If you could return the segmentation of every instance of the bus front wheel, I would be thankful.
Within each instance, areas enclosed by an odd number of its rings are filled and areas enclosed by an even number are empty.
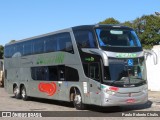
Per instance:
[[[84,110],[85,108],[85,106],[82,102],[82,97],[79,91],[76,91],[74,95],[73,103],[75,108],[78,110]]]

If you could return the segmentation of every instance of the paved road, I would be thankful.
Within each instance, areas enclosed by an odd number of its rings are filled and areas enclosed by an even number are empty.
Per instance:
[[[32,98],[28,101],[19,100],[12,97],[14,96],[12,95],[7,94],[3,88],[0,88],[0,111],[62,111],[63,114],[65,110],[66,111],[73,111],[69,114],[73,114],[70,116],[77,114],[76,110],[71,103],[55,101],[51,100],[44,99]],[[147,112],[154,111],[160,111],[160,92],[149,92],[149,100],[146,104],[133,106],[117,107],[108,107],[103,108],[95,106],[88,106],[88,108],[85,112],[95,116],[101,114],[102,114],[102,116],[105,114],[109,115],[114,116],[119,113],[123,112],[138,111],[149,111]],[[86,117],[84,118],[89,120],[92,119],[98,119],[102,120],[107,118],[105,117]],[[121,120],[125,119],[130,120],[135,118],[132,117],[122,117]],[[65,120],[69,120],[72,119],[68,117],[66,117],[62,119]],[[137,119],[150,119],[152,118],[147,118],[141,117]],[[72,118],[73,119],[82,119],[82,117],[74,117],[76,118]],[[115,118],[111,117],[108,119],[112,120],[113,119],[117,119],[117,117]],[[45,118],[37,118],[37,120],[42,120]],[[159,118],[155,117],[151,120],[157,119]],[[48,117],[47,119],[52,119]],[[9,118],[7,119],[11,119],[13,118]],[[32,118],[31,118],[29,119],[34,119]],[[0,119],[2,119],[1,117]]]

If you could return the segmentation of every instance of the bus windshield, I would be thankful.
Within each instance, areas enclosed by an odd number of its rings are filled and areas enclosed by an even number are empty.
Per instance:
[[[104,77],[103,82],[105,83],[109,83],[109,85],[120,86],[128,85],[132,85],[136,86],[137,85],[144,84],[146,81],[146,74],[145,61],[143,57],[139,58],[127,59],[125,59],[109,58],[109,66],[104,66]]]
[[[114,47],[141,47],[140,41],[139,41],[138,37],[134,31],[130,29],[117,28],[111,29],[101,28],[97,28],[96,31],[100,47],[106,47],[104,46],[111,47],[109,46]]]

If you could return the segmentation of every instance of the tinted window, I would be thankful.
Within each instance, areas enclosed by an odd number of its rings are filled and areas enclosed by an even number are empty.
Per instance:
[[[109,68],[111,80],[116,81],[123,81],[124,79],[129,77],[130,78],[130,82],[140,82],[140,80],[146,80],[146,73],[144,58],[140,58],[128,59],[122,59],[110,58],[109,61]],[[132,64],[129,64],[128,60],[130,60]]]
[[[32,67],[31,70],[31,75],[33,80],[37,80],[52,81],[66,81],[64,80],[69,81],[79,81],[79,77],[78,72],[76,69],[69,67],[67,67],[63,65],[58,65],[60,66],[50,66],[36,67]]]
[[[101,77],[101,75],[99,63],[88,63],[90,64],[84,63],[83,66],[84,72],[86,76],[94,80],[99,81],[100,81]]]
[[[56,81],[60,80],[59,74],[60,75],[59,73],[61,72],[62,73],[60,68],[57,66],[44,66],[42,67],[33,67],[31,68],[31,72],[32,76],[31,74],[33,80],[37,80],[52,81]],[[61,76],[61,79],[63,77],[64,80],[64,77],[65,76]]]
[[[8,58],[10,57],[9,52],[10,54],[9,50],[10,52],[9,47],[10,46],[6,46],[4,50],[4,55],[7,59]]]
[[[57,51],[57,41],[54,36],[55,35],[51,35],[53,36],[45,37],[45,52],[52,52]]]
[[[110,77],[109,66],[104,66],[104,80],[110,80],[111,78]]]
[[[18,43],[18,44],[6,46],[5,49],[5,50],[4,54],[6,58],[17,57],[18,57],[23,55],[23,43]]]
[[[31,69],[32,79],[35,80],[40,80],[53,81],[57,81],[58,79],[58,75],[57,66],[45,66],[43,67],[32,67]]]
[[[88,77],[88,64],[85,64],[84,62],[83,66],[84,72],[87,77]]]
[[[37,38],[39,39],[35,39],[33,42],[33,43],[34,53],[33,51],[34,54],[39,53],[43,53],[44,51],[44,38]]]
[[[32,42],[30,41],[26,41],[28,42],[24,42],[24,48],[23,46],[24,50],[24,53],[22,54],[27,55],[33,54],[32,53]]]
[[[79,31],[74,31],[75,38],[77,43],[78,47],[83,48],[95,48],[96,47],[96,43],[94,37],[93,38],[93,33],[91,31],[87,30],[81,31],[83,30]]]
[[[12,45],[11,45],[9,49],[9,56],[12,57],[13,57],[16,50],[16,46]]]
[[[71,40],[70,34],[68,33],[61,33],[63,34],[58,34],[54,37],[57,37],[54,39],[56,39],[58,43],[57,48],[58,51],[63,51],[73,53],[73,46]]]
[[[65,79],[65,66],[64,65],[60,65],[59,67],[58,65],[58,73],[59,79],[60,81],[64,81]]]
[[[52,81],[58,81],[58,70],[57,66],[50,66],[48,67],[49,71],[49,80]]]
[[[32,79],[37,80],[49,80],[49,74],[48,67],[32,67],[31,70],[32,75]]]
[[[98,81],[100,80],[100,71],[99,64],[97,63],[91,63],[90,66],[90,71],[89,75],[90,73],[90,78]]]
[[[18,43],[17,46],[17,54],[18,56],[22,56],[23,54],[23,46],[24,48],[23,43]]]
[[[133,30],[119,29],[112,29],[98,28],[100,29],[96,29],[96,31],[98,38],[100,46],[108,46],[106,47],[118,46],[123,47],[121,46],[137,47],[141,47],[140,41],[137,36],[135,32]]]
[[[68,67],[66,67],[66,81],[79,81],[79,77],[78,72],[76,69]]]
[[[57,34],[40,38],[33,39],[33,40],[26,41],[19,43],[11,45],[5,47],[5,56],[6,58],[22,56],[23,55],[27,55],[38,54],[47,52],[51,52],[62,51],[69,52],[73,54],[74,53],[73,48],[73,46],[71,40],[70,33],[59,33],[61,34]]]

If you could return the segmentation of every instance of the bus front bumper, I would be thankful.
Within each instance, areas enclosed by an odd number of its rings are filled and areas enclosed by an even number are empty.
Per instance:
[[[141,92],[137,93],[126,93],[124,94],[118,93],[111,95],[113,94],[108,94],[106,93],[102,95],[105,95],[101,98],[103,98],[101,104],[101,106],[119,106],[134,105],[143,104],[147,102],[148,100],[148,92]]]

